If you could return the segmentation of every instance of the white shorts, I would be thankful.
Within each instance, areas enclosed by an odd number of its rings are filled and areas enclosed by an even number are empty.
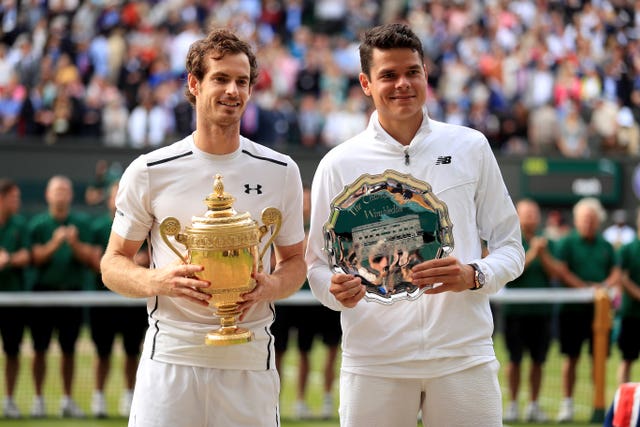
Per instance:
[[[132,406],[128,426],[133,427],[274,427],[280,426],[279,399],[279,378],[276,370],[253,371],[217,369],[168,364],[148,359],[141,359],[138,369]]]
[[[499,362],[496,360],[440,377],[425,379],[387,378],[360,375],[346,372],[340,372],[340,418],[342,427],[416,427],[419,409],[422,408],[423,425],[443,427],[502,427],[502,413],[501,392],[498,380]]]

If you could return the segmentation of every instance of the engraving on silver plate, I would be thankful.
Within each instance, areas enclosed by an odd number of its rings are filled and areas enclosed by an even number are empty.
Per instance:
[[[411,283],[410,272],[412,267],[427,259],[446,257],[454,248],[452,228],[446,204],[435,197],[429,185],[410,176],[388,170],[379,175],[363,175],[332,201],[330,218],[324,226],[325,248],[332,270],[360,277],[366,287],[365,300],[388,305],[400,300],[416,300],[429,287],[419,288]]]

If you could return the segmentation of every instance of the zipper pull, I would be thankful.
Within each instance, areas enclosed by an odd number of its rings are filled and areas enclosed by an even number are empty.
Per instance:
[[[409,149],[407,146],[404,150],[405,158],[405,165],[409,165],[410,163]]]

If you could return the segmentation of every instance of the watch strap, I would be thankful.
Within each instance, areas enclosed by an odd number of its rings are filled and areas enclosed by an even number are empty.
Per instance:
[[[484,274],[480,269],[478,265],[474,263],[470,263],[469,265],[474,269],[474,285],[471,289],[470,287],[469,290],[476,290],[480,289],[484,286],[485,282],[484,278]]]

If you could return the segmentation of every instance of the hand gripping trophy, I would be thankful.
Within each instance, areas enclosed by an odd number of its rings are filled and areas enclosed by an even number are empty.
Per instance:
[[[262,226],[253,220],[248,212],[238,213],[232,208],[235,198],[224,191],[222,176],[217,174],[214,180],[213,191],[204,201],[209,208],[202,217],[193,217],[191,226],[185,228],[184,232],[180,232],[180,223],[175,217],[165,218],[160,225],[160,234],[167,245],[183,262],[205,266],[203,271],[195,275],[200,279],[209,281],[212,285],[204,290],[212,295],[209,304],[215,308],[215,315],[220,318],[221,327],[206,334],[205,343],[209,345],[229,345],[249,342],[253,338],[250,330],[237,326],[237,319],[240,313],[238,303],[242,294],[249,292],[255,288],[254,272],[262,270],[262,257],[281,229],[282,215],[278,209],[271,207],[265,208],[261,213]],[[175,241],[187,247],[186,258],[171,242],[167,236],[174,236]],[[272,225],[274,226],[272,235],[260,252],[259,243]]]

